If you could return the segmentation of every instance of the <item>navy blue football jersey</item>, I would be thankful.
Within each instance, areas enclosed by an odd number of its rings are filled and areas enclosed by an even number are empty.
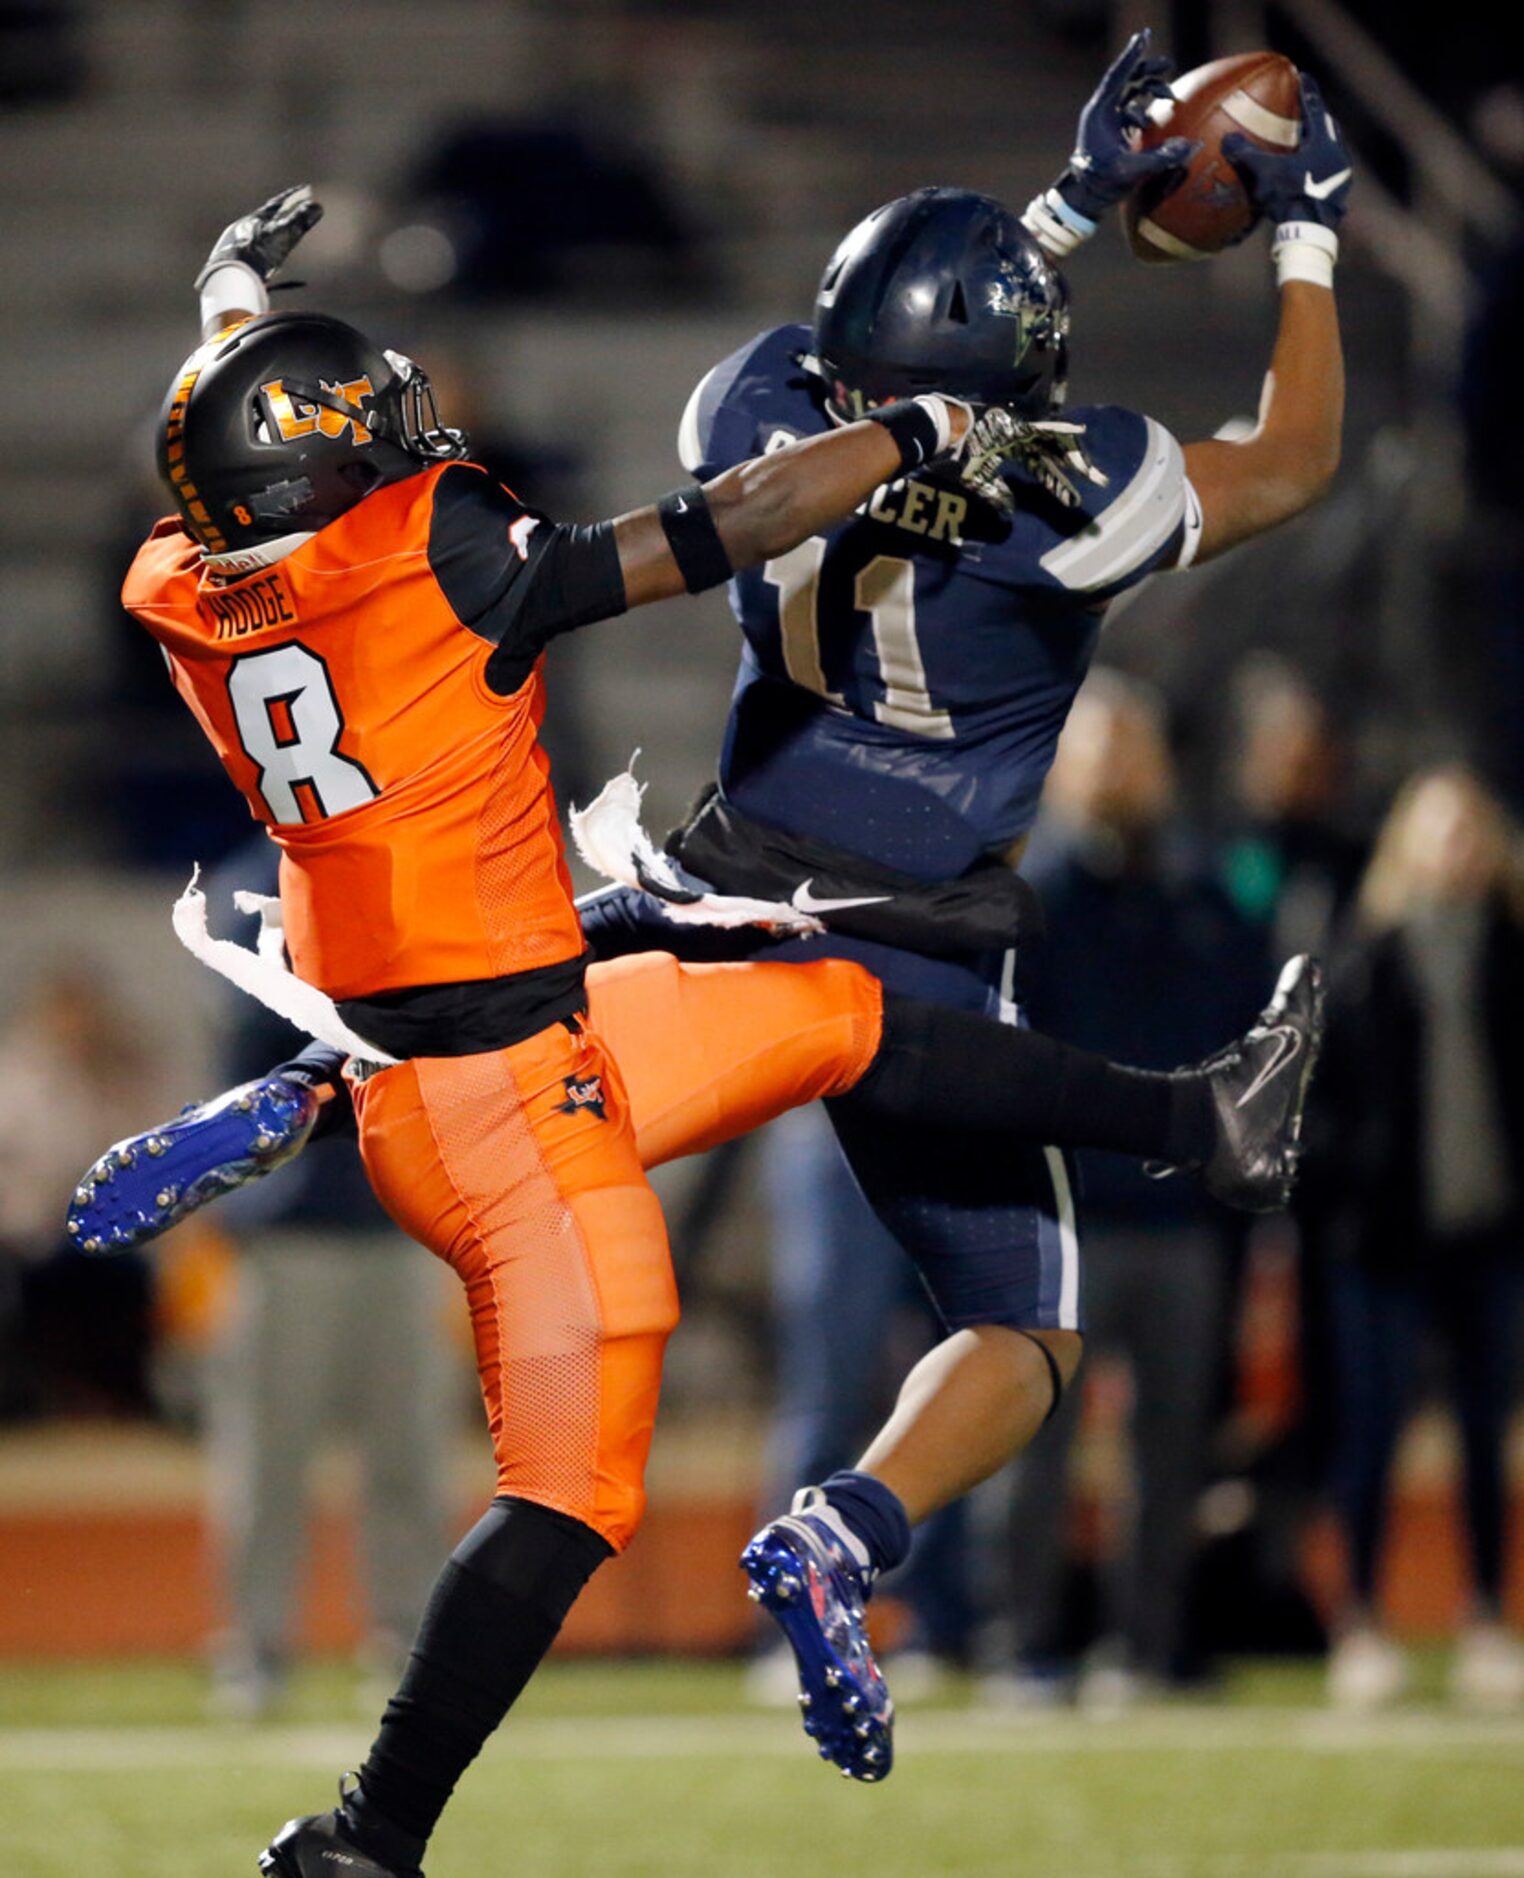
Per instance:
[[[1012,470],[1017,512],[1003,519],[935,470],[882,487],[850,520],[733,579],[729,594],[746,642],[722,753],[720,783],[739,808],[766,823],[810,835],[922,879],[954,878],[986,853],[1002,850],[1031,826],[1060,731],[1094,652],[1103,604],[1153,571],[1186,563],[1199,526],[1179,444],[1161,424],[1118,406],[1073,410],[1105,486],[1080,481],[1083,509],[1065,510],[1028,478]],[[759,336],[712,370],[696,388],[682,419],[678,448],[686,468],[704,480],[760,453],[831,428],[816,385],[798,362],[811,341],[807,327],[791,324]]]

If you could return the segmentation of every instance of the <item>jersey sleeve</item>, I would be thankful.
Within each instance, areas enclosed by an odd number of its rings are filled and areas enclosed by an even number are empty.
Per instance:
[[[185,531],[177,516],[160,519],[138,550],[124,578],[120,597],[123,608],[154,633],[162,615],[188,603],[182,584],[200,568],[200,550]]]
[[[1079,527],[1063,533],[1055,524],[1050,542],[1037,544],[1036,560],[1040,583],[1084,596],[1093,604],[1107,600],[1154,572],[1188,565],[1200,535],[1200,510],[1186,475],[1183,450],[1173,435],[1156,420],[1120,407],[1102,406],[1072,413],[1086,425],[1084,444],[1092,463],[1106,477],[1105,485],[1081,484],[1086,518]]]
[[[435,486],[427,556],[433,576],[461,624],[495,647],[487,669],[489,683],[504,696],[519,687],[550,640],[561,633],[624,612],[627,600],[611,521],[583,527],[556,523],[526,506],[487,473],[467,464],[446,469]]]

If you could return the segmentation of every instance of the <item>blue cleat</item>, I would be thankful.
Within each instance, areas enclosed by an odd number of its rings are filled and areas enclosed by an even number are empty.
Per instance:
[[[872,1584],[868,1573],[854,1561],[835,1526],[815,1510],[827,1504],[820,1488],[808,1487],[796,1494],[790,1513],[763,1527],[746,1546],[740,1561],[750,1580],[748,1595],[774,1616],[794,1654],[798,1668],[803,1728],[817,1744],[818,1752],[852,1778],[871,1783],[887,1778],[893,1764],[893,1702],[873,1655],[865,1620],[865,1605]]]
[[[187,1106],[176,1119],[117,1143],[97,1160],[73,1192],[65,1227],[71,1243],[90,1253],[118,1253],[142,1245],[214,1199],[274,1170],[302,1150],[318,1115],[320,1101],[314,1090],[277,1076],[246,1083],[204,1104]]]

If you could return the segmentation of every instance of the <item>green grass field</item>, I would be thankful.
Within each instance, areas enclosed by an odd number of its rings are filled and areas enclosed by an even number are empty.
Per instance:
[[[1078,1878],[1524,1878],[1524,1721],[1460,1719],[1429,1699],[1361,1723],[1323,1714],[1312,1669],[1240,1672],[1217,1701],[1162,1705],[1105,1723],[1071,1714],[1016,1720],[958,1701],[902,1714],[896,1773],[881,1789],[850,1784],[815,1761],[792,1716],[745,1709],[732,1666],[553,1664],[463,1785],[430,1853],[429,1878],[779,1878],[780,1874],[922,1878],[947,1872]],[[191,1668],[168,1666],[0,1670],[0,1878],[255,1878],[254,1854],[286,1815],[330,1804],[335,1776],[362,1753],[369,1729],[348,1674],[320,1667],[304,1674],[279,1720],[243,1730],[202,1721],[203,1682]]]

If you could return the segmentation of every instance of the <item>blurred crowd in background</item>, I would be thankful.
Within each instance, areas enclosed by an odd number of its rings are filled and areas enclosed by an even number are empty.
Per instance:
[[[0,516],[6,643],[0,655],[0,1415],[13,1432],[50,1418],[161,1418],[205,1439],[233,1623],[217,1649],[219,1699],[251,1715],[276,1699],[289,1655],[307,1459],[332,1425],[363,1442],[371,1650],[380,1667],[408,1633],[447,1519],[441,1457],[473,1419],[449,1286],[378,1214],[347,1144],[328,1145],[147,1257],[92,1262],[59,1244],[67,1191],[106,1142],[288,1053],[288,1038],[176,972],[166,908],[195,861],[227,886],[263,887],[270,863],[115,591],[157,502],[145,438],[155,394],[194,335],[190,277],[228,215],[309,174],[330,211],[302,258],[328,304],[418,355],[482,461],[557,516],[608,514],[677,480],[670,442],[688,389],[717,358],[774,317],[805,317],[834,237],[874,203],[921,182],[964,182],[1022,203],[1063,160],[1074,112],[1136,8],[1073,0],[1010,8],[870,0],[851,9],[696,0],[562,4],[78,6],[0,3],[0,144],[12,182],[1,217],[12,280]],[[1468,1590],[1452,1668],[1456,1698],[1482,1707],[1524,1704],[1524,1655],[1506,1628],[1510,1420],[1518,1404],[1524,1193],[1524,698],[1518,334],[1524,99],[1451,35],[1439,64],[1365,7],[1161,5],[1152,19],[1182,63],[1270,42],[1316,66],[1362,160],[1344,265],[1352,404],[1345,473],[1331,501],[1295,529],[1119,606],[1063,742],[1030,861],[1051,937],[1020,966],[1032,1021],[1080,1044],[1159,1068],[1193,1059],[1242,1028],[1290,951],[1317,950],[1330,966],[1331,1020],[1295,1218],[1249,1231],[1176,1180],[1097,1154],[1081,1168],[1089,1378],[1011,1477],[929,1525],[896,1591],[908,1614],[895,1687],[973,1666],[1005,1702],[1113,1705],[1204,1678],[1224,1652],[1330,1650],[1330,1696],[1367,1707],[1400,1694],[1406,1663],[1381,1620],[1380,1576],[1400,1434],[1418,1403],[1438,1398],[1454,1421]],[[669,1190],[688,1321],[674,1348],[673,1414],[725,1397],[772,1419],[761,1499],[850,1462],[911,1342],[936,1334],[905,1262],[852,1189],[819,1116],[800,1113]],[[1074,263],[1076,389],[1148,409],[1189,438],[1252,410],[1269,330],[1268,272],[1259,249],[1142,281],[1116,241]],[[561,800],[581,800],[643,743],[656,807],[674,812],[711,762],[736,642],[717,598],[560,648],[549,739]],[[1304,1565],[1307,1526],[1330,1508],[1344,1540],[1341,1589],[1319,1596]],[[1404,146],[1380,104],[1410,86],[1433,118]],[[794,1686],[759,1658],[757,1694]]]

